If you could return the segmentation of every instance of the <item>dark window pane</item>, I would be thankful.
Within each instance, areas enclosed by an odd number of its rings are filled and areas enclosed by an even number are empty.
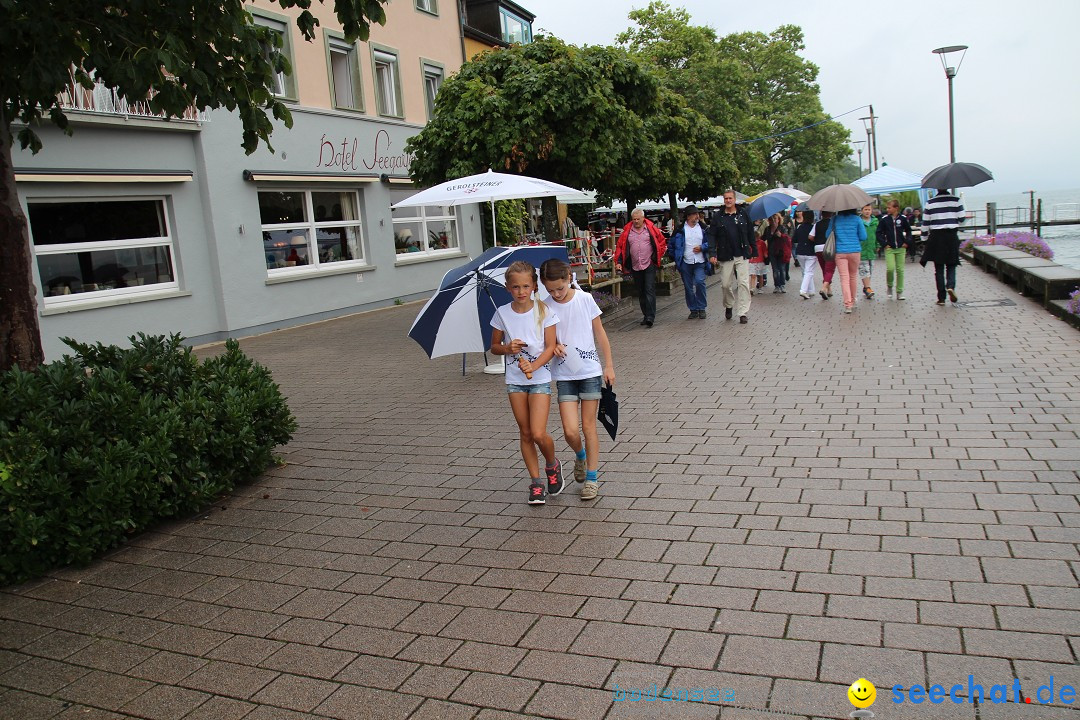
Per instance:
[[[151,247],[39,256],[37,259],[44,295],[55,296],[114,289],[137,287],[173,282],[175,278],[170,251],[166,246]]]
[[[33,241],[36,246],[42,246],[58,244],[165,237],[165,226],[161,212],[163,204],[157,200],[123,200],[50,203],[29,203],[29,217]]]
[[[304,206],[304,194],[300,192],[258,192],[261,221],[262,226],[287,223],[301,223],[306,221]]]

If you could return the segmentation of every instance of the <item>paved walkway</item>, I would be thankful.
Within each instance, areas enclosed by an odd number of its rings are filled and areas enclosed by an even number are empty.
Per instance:
[[[617,364],[624,427],[617,443],[603,441],[602,498],[583,506],[574,486],[542,508],[527,507],[516,434],[500,379],[484,375],[477,355],[462,378],[460,357],[431,361],[404,335],[419,306],[396,308],[245,340],[243,348],[274,371],[301,423],[282,466],[197,517],[159,527],[93,565],[0,593],[0,716],[13,719],[122,717],[245,720],[288,718],[725,718],[845,718],[847,685],[863,676],[878,685],[877,718],[1078,718],[1059,698],[1062,685],[1080,686],[1080,505],[1080,334],[977,269],[960,268],[962,300],[1016,300],[1006,307],[935,307],[931,272],[909,264],[907,302],[875,300],[842,317],[839,299],[802,301],[796,292],[755,297],[749,326],[725,321],[714,287],[708,321],[687,321],[681,302],[672,297],[651,331],[638,327],[635,312],[608,323]],[[1020,680],[1025,698],[1054,678],[1057,706],[894,702],[891,686],[961,685],[956,698],[966,699],[969,674],[984,688]],[[653,683],[712,698],[712,703],[631,701]]]

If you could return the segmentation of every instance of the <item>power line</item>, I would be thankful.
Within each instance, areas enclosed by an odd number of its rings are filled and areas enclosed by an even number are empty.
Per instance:
[[[805,126],[777,134],[746,140],[735,141],[731,144],[736,145],[744,144],[781,137],[815,127],[831,120],[842,117],[871,106],[867,105],[861,106],[841,114],[828,117],[821,121]]]

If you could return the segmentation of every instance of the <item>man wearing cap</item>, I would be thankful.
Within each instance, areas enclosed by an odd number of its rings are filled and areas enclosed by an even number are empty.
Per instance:
[[[624,265],[628,265],[632,273],[643,317],[640,324],[652,328],[655,317],[656,302],[655,287],[657,270],[666,251],[667,242],[659,228],[645,217],[643,209],[637,208],[631,213],[631,222],[624,227],[617,241],[614,257],[616,271],[622,273]]]
[[[675,262],[683,281],[686,303],[690,311],[687,319],[706,319],[706,274],[712,274],[712,268],[706,259],[709,255],[708,237],[699,221],[700,214],[695,205],[688,205],[683,212],[685,220],[683,225],[677,228],[669,244],[669,251]]]
[[[719,266],[726,319],[732,319],[733,310],[737,310],[740,323],[747,324],[750,305],[749,260],[756,252],[756,241],[752,222],[744,210],[736,206],[734,190],[728,189],[723,194],[724,207],[721,212],[714,214],[711,228],[713,253],[710,257],[711,264]]]

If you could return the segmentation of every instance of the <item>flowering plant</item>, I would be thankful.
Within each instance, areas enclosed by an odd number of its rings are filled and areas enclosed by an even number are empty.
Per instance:
[[[594,300],[602,311],[605,311],[618,305],[618,299],[615,298],[613,294],[601,291],[593,291],[591,294]]]
[[[978,236],[964,241],[960,247],[961,252],[969,252],[974,246],[998,245],[1005,246],[1028,253],[1036,257],[1052,260],[1054,256],[1054,252],[1041,237],[1029,232],[1019,232],[1012,231],[999,233],[995,236]]]
[[[1069,295],[1069,300],[1066,305],[1066,310],[1070,313],[1074,315],[1080,316],[1080,286]]]

